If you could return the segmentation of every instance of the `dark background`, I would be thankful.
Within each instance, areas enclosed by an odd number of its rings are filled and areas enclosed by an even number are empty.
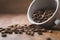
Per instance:
[[[30,4],[32,0],[0,0],[0,13],[26,13],[27,10],[29,5]]]

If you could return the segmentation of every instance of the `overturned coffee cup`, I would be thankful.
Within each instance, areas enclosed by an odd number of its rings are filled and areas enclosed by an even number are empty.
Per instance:
[[[43,25],[41,24],[46,24],[49,25],[47,24],[53,21],[51,20],[55,20],[56,16],[57,13],[56,13],[58,9],[59,5],[59,0],[33,0],[28,9],[27,14],[28,19],[32,24]],[[49,15],[50,14],[52,15],[50,17],[48,16],[47,15],[45,18],[44,14],[46,15],[47,14],[49,13],[47,12],[50,11]],[[47,20],[42,21],[42,20],[39,19],[43,17],[45,19]],[[33,16],[31,15],[33,15],[36,14],[34,15],[38,17],[35,17],[36,21],[35,21]],[[46,18],[47,17],[49,18],[46,19]],[[53,12],[53,10],[54,10],[54,11]],[[40,12],[40,13],[39,14],[39,12]],[[52,13],[53,14],[51,14],[51,13]],[[41,14],[43,15],[40,15]],[[47,10],[47,11],[46,11],[46,10]],[[46,12],[46,14],[45,13]]]

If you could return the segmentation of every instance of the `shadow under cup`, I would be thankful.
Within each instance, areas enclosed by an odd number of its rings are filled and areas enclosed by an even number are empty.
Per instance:
[[[33,0],[28,9],[27,16],[28,16],[28,20],[33,24],[37,24],[40,25],[45,23],[52,19],[55,14],[56,14],[58,7],[58,1],[56,0]],[[33,22],[32,15],[36,10],[41,9],[43,8],[48,8],[49,9],[54,8],[55,10],[55,11],[51,17],[45,21],[40,23],[36,23],[34,20]]]

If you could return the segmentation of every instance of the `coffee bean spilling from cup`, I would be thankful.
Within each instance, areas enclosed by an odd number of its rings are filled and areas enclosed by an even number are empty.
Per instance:
[[[53,33],[53,30],[46,29],[43,27],[39,25],[32,24],[27,26],[28,25],[21,26],[18,24],[14,25],[13,25],[6,27],[8,28],[0,28],[0,32],[2,36],[3,37],[7,37],[7,34],[14,34],[12,33],[17,34],[21,34],[26,33],[27,35],[34,36],[35,32],[36,33],[39,35],[43,35],[43,32],[46,32]]]
[[[53,14],[55,10],[54,8],[50,9],[42,8],[44,9],[39,9],[35,11],[32,15],[33,22],[34,20],[36,23],[40,23],[45,21],[49,19]]]

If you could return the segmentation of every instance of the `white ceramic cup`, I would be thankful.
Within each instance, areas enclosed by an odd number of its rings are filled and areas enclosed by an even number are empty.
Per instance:
[[[33,24],[41,25],[44,24],[48,24],[46,25],[51,24],[52,20],[54,20],[56,17],[57,13],[56,13],[58,9],[59,5],[59,0],[33,0],[30,5],[27,12],[27,16],[29,21]],[[39,9],[41,9],[42,8],[55,8],[56,9],[52,16],[47,20],[40,23],[35,23],[37,22],[33,21],[32,17],[32,13],[35,13],[33,12]],[[57,20],[57,19],[56,18],[56,20]]]

